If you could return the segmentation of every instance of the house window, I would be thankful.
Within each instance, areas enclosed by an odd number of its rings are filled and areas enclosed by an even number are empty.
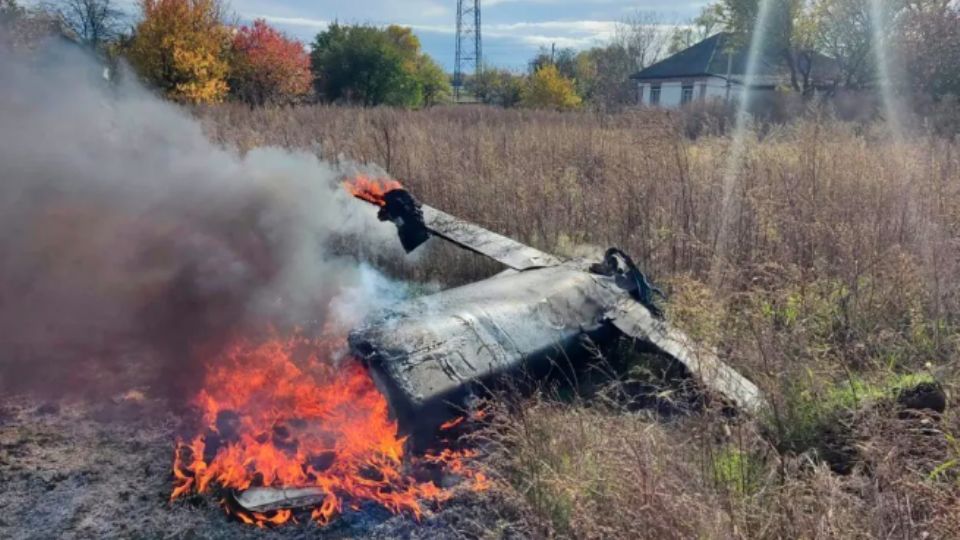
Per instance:
[[[686,104],[692,101],[693,97],[693,84],[686,84],[682,86],[681,93],[681,105]]]
[[[638,86],[637,101],[638,104],[643,104],[644,85],[643,84],[639,84]]]
[[[658,105],[660,100],[660,93],[661,89],[660,85],[652,85],[650,89],[650,96],[649,101],[650,105]]]

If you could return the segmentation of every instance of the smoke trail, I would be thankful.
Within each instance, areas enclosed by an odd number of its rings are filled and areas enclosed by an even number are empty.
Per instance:
[[[186,112],[160,100],[133,82],[112,85],[102,80],[100,65],[71,47],[61,45],[36,51],[29,60],[0,49],[0,253],[0,391],[40,389],[58,392],[82,386],[107,372],[135,372],[158,386],[178,387],[197,378],[197,353],[237,329],[273,324],[327,323],[332,300],[340,307],[354,297],[356,306],[375,307],[377,287],[353,257],[341,255],[343,246],[376,244],[379,249],[396,249],[392,229],[376,222],[375,213],[349,197],[338,185],[343,172],[308,155],[264,148],[242,156],[211,144]],[[118,351],[119,343],[149,343]]]

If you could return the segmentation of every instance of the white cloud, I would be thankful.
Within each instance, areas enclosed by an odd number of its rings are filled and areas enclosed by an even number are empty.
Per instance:
[[[617,22],[611,21],[583,20],[585,21],[554,21],[524,22],[490,25],[485,30],[486,35],[494,37],[514,37],[526,43],[538,46],[555,44],[560,47],[584,48],[608,40],[613,37]]]
[[[518,37],[522,43],[540,47],[545,47],[555,45],[561,49],[566,48],[580,49],[587,48],[603,40],[598,37],[562,37],[543,35],[525,35]]]
[[[612,32],[618,22],[614,21],[582,20],[580,21],[552,21],[522,22],[488,25],[484,28],[492,28],[498,31],[520,31],[530,29],[536,29],[551,30],[560,32],[577,33],[601,33]]]
[[[449,34],[455,34],[455,26],[451,25],[440,25],[418,24],[394,23],[400,26],[409,27],[416,31]]]
[[[298,26],[311,28],[324,29],[328,27],[331,22],[324,20],[299,17],[281,17],[268,15],[242,14],[244,18],[253,20],[256,19],[263,19],[270,23],[281,25]]]

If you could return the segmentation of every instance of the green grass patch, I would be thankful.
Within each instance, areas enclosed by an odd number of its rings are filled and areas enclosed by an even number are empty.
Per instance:
[[[777,447],[782,452],[801,453],[813,451],[821,457],[829,459],[836,450],[836,445],[849,435],[849,424],[855,411],[872,403],[895,399],[902,392],[925,383],[935,383],[934,377],[928,373],[909,373],[905,374],[892,374],[876,382],[854,376],[816,390],[814,375],[808,374],[809,380],[806,384],[799,380],[788,383],[785,388],[781,405],[776,412],[767,419],[768,428],[777,435]]]
[[[742,497],[751,496],[758,492],[766,469],[764,460],[754,454],[733,447],[729,446],[723,448],[712,458],[712,473],[715,484],[718,488]]]

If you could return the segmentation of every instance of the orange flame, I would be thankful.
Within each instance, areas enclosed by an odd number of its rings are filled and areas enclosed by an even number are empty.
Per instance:
[[[170,500],[192,493],[209,493],[213,485],[240,491],[255,486],[284,487],[320,486],[327,495],[310,516],[323,526],[340,514],[346,501],[353,507],[364,501],[373,501],[395,513],[408,513],[419,519],[423,512],[421,501],[443,502],[452,494],[429,481],[419,481],[406,471],[403,437],[398,436],[396,422],[390,419],[387,402],[375,387],[366,369],[352,358],[339,366],[328,359],[336,343],[295,338],[287,340],[274,339],[257,345],[241,339],[208,367],[204,388],[192,402],[201,410],[205,431],[189,441],[178,441],[173,465],[174,485]],[[445,449],[439,453],[406,460],[408,465],[418,462],[440,466],[473,482],[472,489],[483,490],[490,485],[481,473],[475,473],[463,461],[475,456],[475,451]],[[260,526],[279,525],[294,519],[291,510],[280,510],[263,514],[224,507],[244,523]]]
[[[356,197],[381,207],[385,205],[384,195],[389,192],[394,190],[403,188],[402,184],[395,180],[387,178],[371,178],[361,175],[359,175],[354,178],[346,181],[343,184],[349,193]]]
[[[460,416],[443,423],[438,429],[442,431],[449,430],[461,424],[466,420],[466,416]]]

